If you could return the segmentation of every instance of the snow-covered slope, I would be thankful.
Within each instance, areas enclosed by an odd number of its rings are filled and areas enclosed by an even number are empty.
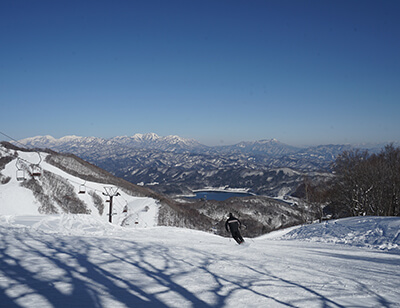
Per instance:
[[[276,307],[399,307],[400,281],[399,218],[354,218],[321,225],[312,225],[281,231],[253,239],[245,238],[248,244],[239,246],[233,240],[199,231],[169,227],[158,227],[129,229],[105,223],[102,219],[85,215],[64,214],[48,216],[0,216],[0,307],[58,307]],[[339,239],[351,229],[358,241],[349,240],[346,244],[326,243],[326,235]],[[381,244],[375,248],[370,244],[372,237]],[[378,225],[384,236],[378,232],[372,232]],[[363,245],[359,240],[370,236]],[[346,226],[345,230],[340,232],[338,226]]]
[[[0,185],[0,215],[27,215],[73,213],[85,213],[108,222],[110,209],[109,200],[110,191],[119,195],[113,197],[112,218],[113,223],[129,227],[147,227],[157,225],[159,203],[154,198],[133,196],[132,192],[118,187],[107,182],[95,181],[87,181],[60,169],[54,165],[47,162],[46,157],[51,154],[45,153],[18,151],[0,147],[0,156],[10,161],[0,166],[0,174],[2,181]],[[31,168],[34,166],[40,166],[40,177],[32,176]],[[73,168],[77,169],[81,168],[76,161],[67,157],[69,165],[76,164]],[[84,173],[88,176],[94,177],[95,172],[88,168]],[[20,170],[24,180],[18,179]]]
[[[343,219],[327,221],[320,224],[307,225],[296,229],[284,236],[285,239],[291,239],[320,242],[331,243],[345,244],[354,246],[367,247],[385,250],[400,251],[400,218],[396,217],[352,217]]]

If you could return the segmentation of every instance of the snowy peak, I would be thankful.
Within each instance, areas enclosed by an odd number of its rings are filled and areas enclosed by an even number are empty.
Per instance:
[[[45,135],[47,136],[39,136],[28,138],[23,139],[19,141],[21,143],[31,147],[36,147],[35,145],[39,144],[48,145],[53,145],[57,143],[57,140],[53,137],[49,135]]]
[[[95,142],[101,143],[102,139],[93,137],[81,137],[73,135],[67,136],[57,139],[49,135],[44,136],[39,136],[23,139],[18,142],[32,148],[47,148],[56,150],[64,147],[65,144],[76,146],[80,144],[87,144]]]
[[[92,137],[67,136],[57,139],[56,139],[51,136],[40,136],[24,139],[19,141],[20,143],[33,148],[47,148],[58,151],[67,152],[78,148],[83,151],[87,150],[96,151],[96,147],[98,147],[97,151],[100,151],[105,145],[113,147],[118,151],[118,147],[121,150],[126,150],[130,148],[139,149],[153,149],[167,151],[184,151],[205,147],[193,139],[187,139],[174,135],[163,137],[153,133],[142,134],[138,133],[132,136],[119,136],[108,139]]]
[[[157,134],[153,133],[147,133],[145,134],[137,133],[131,137],[133,140],[142,141],[154,141],[160,139],[160,138]]]

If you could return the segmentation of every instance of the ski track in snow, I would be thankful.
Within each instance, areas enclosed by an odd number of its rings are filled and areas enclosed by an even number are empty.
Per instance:
[[[239,246],[231,239],[199,231],[167,227],[128,229],[109,224],[100,219],[84,215],[57,215],[53,216],[0,216],[0,307],[224,307],[399,307],[400,291],[400,282],[399,218],[353,218],[282,230],[253,239],[247,239],[246,246]],[[331,240],[353,232],[345,244]],[[378,241],[376,245],[371,245],[368,236]],[[367,243],[361,247],[362,234]],[[391,245],[384,245],[383,240],[391,241]],[[379,227],[383,232],[374,231]]]

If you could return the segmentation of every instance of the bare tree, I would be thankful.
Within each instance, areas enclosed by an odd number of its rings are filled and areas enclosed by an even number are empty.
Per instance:
[[[394,148],[393,145],[388,145],[378,154],[369,155],[368,151],[361,151],[357,150],[344,152],[337,158],[333,167],[336,175],[333,181],[330,197],[330,202],[340,214],[340,216],[347,212],[347,216],[369,215],[382,216],[391,216],[400,214],[399,200],[400,200],[400,148]]]

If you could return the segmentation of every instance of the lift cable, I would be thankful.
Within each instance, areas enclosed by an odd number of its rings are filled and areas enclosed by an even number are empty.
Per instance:
[[[104,187],[106,194],[104,192],[86,185],[86,181],[82,184],[70,179],[66,180],[73,183],[79,185],[79,193],[86,193],[86,188],[96,192],[101,193],[109,197],[111,202],[114,196],[121,196],[118,191],[118,187],[115,189],[111,187]],[[41,169],[39,165],[43,161],[39,151],[36,149],[23,144],[14,138],[0,131],[0,134],[8,138],[21,146],[25,149],[30,150],[34,150],[39,156],[39,161],[37,164],[33,164],[32,176],[37,176],[41,175]],[[21,162],[28,164],[32,164],[32,163],[18,156],[16,161],[17,173],[17,181],[21,181],[25,179],[25,174]],[[117,208],[122,211],[120,208],[124,206],[117,200],[118,203]],[[110,205],[110,223],[111,221],[112,213],[111,204]],[[126,204],[128,203],[126,199],[123,198]]]
[[[35,148],[27,146],[28,145],[23,144],[14,138],[5,133],[1,131],[0,130],[0,134],[8,138],[21,146],[26,149],[35,150]],[[92,188],[86,185],[86,180],[85,182],[85,187],[97,192],[101,193],[104,192],[97,189],[93,188]],[[32,164],[32,163],[22,158],[18,157],[19,160],[24,162],[28,164]],[[38,165],[41,163],[42,159],[38,151],[36,151],[39,155],[39,163],[35,164]],[[68,179],[68,181],[75,183],[79,185],[82,185],[82,183],[79,183],[73,180]],[[18,164],[18,161],[15,163]],[[17,167],[17,169],[21,169],[19,168]]]
[[[34,148],[27,145],[23,144],[14,138],[5,133],[1,131],[0,130],[0,134],[8,138],[18,144],[22,146],[23,148],[33,150],[38,153],[39,157],[39,163],[33,165],[38,166],[39,166],[42,160],[42,158],[39,152]],[[103,193],[104,192],[86,185],[86,180],[84,184],[76,182],[76,181],[68,179],[68,181],[72,182],[76,184],[80,185],[80,188],[84,186],[86,192],[86,188],[99,193]],[[23,169],[18,167],[19,163],[19,161],[22,161],[28,164],[30,164],[32,163],[22,158],[18,157],[16,164],[18,170],[16,171]],[[126,199],[122,197],[124,200],[127,205],[127,201]],[[122,206],[119,201],[116,202],[118,202],[120,206]]]
[[[25,176],[25,172],[23,169],[22,163],[24,163],[28,165],[30,165],[30,172],[29,172],[32,177],[37,177],[41,176],[42,172],[42,170],[40,166],[41,161],[42,163],[42,158],[37,148],[36,149],[23,144],[14,138],[7,134],[1,131],[0,130],[0,134],[8,138],[18,145],[22,146],[22,148],[27,150],[31,150],[37,153],[39,157],[39,159],[38,163],[33,163],[29,161],[18,156],[16,163],[17,171],[16,177],[18,181],[22,181],[26,179]]]
[[[14,138],[0,131],[0,134],[8,138],[18,144],[22,146],[23,148],[28,149],[35,149],[32,147],[30,147],[24,144],[23,144]]]

